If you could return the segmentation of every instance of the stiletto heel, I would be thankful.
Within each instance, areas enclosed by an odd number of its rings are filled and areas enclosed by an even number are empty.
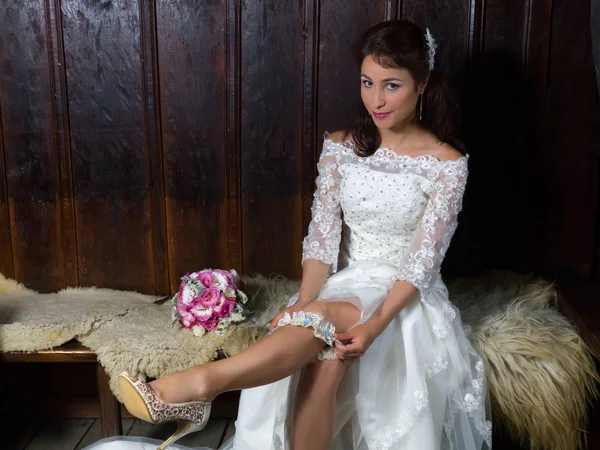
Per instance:
[[[201,430],[202,428],[192,422],[186,421],[177,421],[177,428],[173,434],[164,442],[156,450],[165,450],[168,446],[184,436]]]
[[[163,450],[185,435],[202,430],[206,425],[210,414],[211,402],[193,402],[173,404],[162,400],[155,392],[149,384],[133,377],[127,372],[123,372],[119,377],[118,383],[124,405],[133,416],[147,422],[156,424],[177,421],[177,429],[168,439],[159,446],[157,450]]]

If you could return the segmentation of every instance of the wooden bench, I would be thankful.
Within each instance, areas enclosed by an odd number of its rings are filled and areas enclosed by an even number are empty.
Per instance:
[[[95,363],[96,367],[98,394],[100,405],[100,415],[102,435],[104,437],[116,436],[122,434],[121,415],[120,405],[109,386],[109,377],[102,366],[97,361],[96,353],[74,340],[54,349],[42,350],[35,352],[14,352],[0,353],[0,361],[8,363],[56,363],[65,362],[88,363]]]
[[[109,386],[110,378],[98,361],[97,356],[94,352],[77,341],[73,340],[63,345],[52,349],[42,350],[35,352],[23,352],[17,351],[4,353],[0,353],[0,363],[92,363],[96,364],[96,380],[100,409],[100,416],[102,437],[110,437],[123,434],[121,405],[113,394]],[[221,394],[212,405],[211,417],[236,418],[239,399],[239,391]],[[160,305],[172,297],[166,296],[154,302]],[[217,359],[224,358],[223,354],[219,353]],[[125,416],[130,417],[125,409]]]
[[[121,410],[121,406],[109,387],[110,378],[104,369],[98,361],[95,353],[74,339],[64,345],[51,349],[36,351],[38,352],[14,352],[0,353],[0,362],[13,363],[59,363],[63,362],[78,363],[96,363],[96,379],[100,408],[101,431],[103,437],[110,437],[122,434]],[[156,304],[162,304],[171,297],[169,296],[164,296],[155,301]]]

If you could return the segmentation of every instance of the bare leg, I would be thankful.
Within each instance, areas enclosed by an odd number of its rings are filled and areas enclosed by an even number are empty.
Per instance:
[[[294,416],[293,439],[293,450],[325,450],[330,446],[335,420],[335,409],[337,389],[347,370],[347,363],[338,360],[323,361],[305,366],[297,390]]]
[[[151,383],[158,395],[166,401],[176,403],[191,401],[210,401],[219,394],[227,391],[251,388],[278,381],[298,371],[312,360],[324,347],[326,343],[313,336],[313,329],[294,326],[286,326],[234,356],[210,363],[201,365],[163,377]],[[340,331],[344,331],[356,323],[360,317],[360,310],[348,302],[323,302],[315,301],[303,310],[320,314],[332,323]]]

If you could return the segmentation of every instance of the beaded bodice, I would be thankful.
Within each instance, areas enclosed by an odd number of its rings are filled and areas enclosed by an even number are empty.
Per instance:
[[[330,264],[333,272],[356,261],[384,261],[398,268],[395,278],[409,281],[423,292],[433,284],[457,224],[457,215],[460,210],[468,172],[467,167],[468,155],[453,161],[442,161],[431,155],[413,157],[398,154],[388,148],[380,148],[372,156],[362,158],[356,155],[350,142],[337,143],[326,138],[318,166],[319,172],[312,210],[313,217],[303,244],[303,261],[312,257]]]

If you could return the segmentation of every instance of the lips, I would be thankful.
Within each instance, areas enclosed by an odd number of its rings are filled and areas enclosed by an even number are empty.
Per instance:
[[[385,113],[380,113],[372,112],[373,116],[378,119],[382,119],[386,117],[390,114],[389,112]]]

